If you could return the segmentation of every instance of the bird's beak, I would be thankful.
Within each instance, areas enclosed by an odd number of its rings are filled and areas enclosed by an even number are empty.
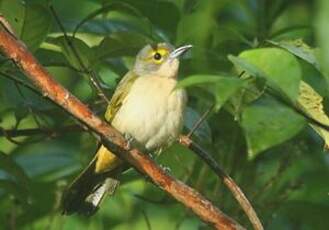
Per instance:
[[[191,45],[186,45],[182,46],[176,49],[170,53],[170,59],[174,59],[179,57],[183,55],[185,53],[191,48],[194,46]]]

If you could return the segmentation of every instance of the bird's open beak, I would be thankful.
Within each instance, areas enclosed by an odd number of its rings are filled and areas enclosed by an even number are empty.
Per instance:
[[[176,49],[170,53],[170,59],[174,59],[179,57],[183,55],[185,53],[191,48],[194,46],[191,45],[186,45],[182,46]]]

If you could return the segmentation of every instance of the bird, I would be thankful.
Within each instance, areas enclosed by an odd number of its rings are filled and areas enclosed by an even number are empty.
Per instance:
[[[176,48],[172,45],[168,43],[156,43],[158,44],[147,45],[138,52],[133,67],[120,81],[107,107],[105,114],[105,120],[125,136],[129,144],[142,150],[147,152],[158,151],[171,145],[180,133],[183,125],[184,112],[187,101],[187,94],[183,88],[176,88],[180,57],[190,49],[193,45],[186,45]],[[114,193],[119,184],[118,176],[125,170],[130,167],[117,157],[102,144],[98,149],[95,155],[88,165],[73,181],[63,193],[62,200],[62,204],[63,214],[69,215],[75,213],[87,216],[91,216],[98,210],[100,205],[106,194],[111,195]]]

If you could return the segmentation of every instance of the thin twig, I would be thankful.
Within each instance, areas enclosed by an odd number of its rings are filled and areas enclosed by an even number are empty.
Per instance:
[[[0,71],[0,75],[1,75],[6,78],[16,83],[24,86],[24,87],[29,89],[35,93],[39,95],[41,95],[41,94],[36,88],[25,82],[21,79],[15,76],[8,74],[4,72]]]
[[[142,214],[145,220],[146,224],[148,230],[152,230],[150,221],[147,215],[145,210],[142,209]]]
[[[0,48],[5,55],[15,61],[26,75],[42,93],[43,95],[48,97],[99,136],[105,146],[120,158],[129,163],[136,169],[149,177],[154,183],[192,211],[201,219],[206,223],[217,229],[245,229],[240,225],[221,211],[199,193],[185,184],[173,177],[168,175],[165,170],[155,163],[148,155],[141,152],[137,148],[132,149],[128,148],[127,142],[123,136],[106,122],[93,114],[91,110],[57,82],[53,78],[44,67],[42,67],[39,63],[23,44],[12,36],[4,29],[0,27]]]
[[[108,103],[110,103],[110,101],[107,97],[97,78],[96,74],[91,68],[86,66],[82,60],[76,49],[74,44],[71,40],[69,36],[68,36],[64,27],[60,20],[60,19],[52,5],[49,6],[49,7],[55,19],[55,20],[63,34],[66,41],[68,45],[71,49],[79,64],[85,73],[89,75],[89,78],[92,83],[98,94],[102,99]]]
[[[193,134],[199,127],[204,121],[209,114],[213,109],[215,105],[214,104],[210,106],[198,120],[193,126],[190,131],[186,136],[190,139]]]
[[[17,129],[4,129],[0,127],[0,136],[8,137],[12,138],[25,136],[44,135],[53,137],[58,135],[67,133],[68,132],[79,132],[84,131],[80,126],[76,125],[70,125],[62,127],[52,129],[50,128],[37,128]]]
[[[187,147],[195,153],[202,159],[206,162],[209,167],[222,179],[224,183],[231,192],[242,208],[248,217],[253,226],[255,230],[262,230],[264,229],[261,222],[251,204],[240,188],[230,176],[226,174],[224,170],[219,166],[215,159],[198,145],[192,141],[189,137],[185,136],[180,136],[179,143]]]

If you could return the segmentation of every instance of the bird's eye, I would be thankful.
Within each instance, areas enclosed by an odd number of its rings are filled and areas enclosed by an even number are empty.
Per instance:
[[[162,56],[161,54],[157,52],[158,53],[155,53],[153,57],[154,57],[155,60],[161,60]]]

